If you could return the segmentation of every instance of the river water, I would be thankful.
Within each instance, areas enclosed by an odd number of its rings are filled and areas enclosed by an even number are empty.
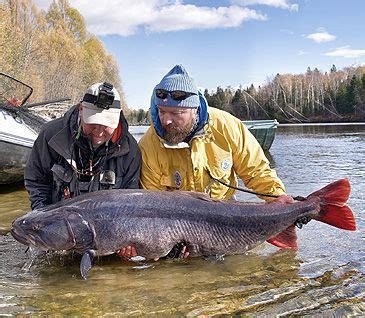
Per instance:
[[[121,261],[118,257],[112,256],[97,259],[87,281],[81,280],[78,269],[80,257],[76,255],[39,255],[31,268],[27,270],[25,247],[15,241],[7,232],[13,219],[29,209],[27,194],[21,185],[0,187],[0,233],[4,234],[0,239],[0,316],[103,316],[107,317],[122,316],[177,316],[198,317],[227,315],[268,317],[277,316],[365,316],[365,235],[364,231],[365,201],[364,189],[365,165],[365,124],[346,124],[342,125],[279,125],[275,140],[268,157],[287,187],[287,192],[294,195],[307,195],[332,181],[342,178],[349,178],[353,189],[348,203],[355,213],[358,231],[348,232],[313,221],[298,231],[298,251],[280,250],[266,243],[244,255],[226,257],[222,260],[190,259],[183,261],[164,260],[145,264],[138,264]],[[131,127],[133,134],[139,139],[145,127]],[[239,200],[258,201],[250,195],[238,194]]]

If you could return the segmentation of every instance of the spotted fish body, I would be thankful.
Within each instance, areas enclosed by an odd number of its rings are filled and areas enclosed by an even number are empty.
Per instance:
[[[39,210],[34,210],[14,221],[11,233],[19,242],[45,250],[71,250],[86,255],[82,262],[90,262],[91,255],[109,255],[123,247],[134,246],[139,254],[147,259],[153,259],[166,256],[176,243],[184,242],[191,256],[227,255],[244,253],[267,240],[280,247],[296,247],[294,223],[304,218],[315,219],[349,230],[355,230],[354,218],[351,211],[345,204],[349,194],[349,182],[345,179],[331,184],[309,196],[305,201],[288,204],[277,203],[261,204],[230,201],[214,201],[204,194],[191,192],[174,192],[139,190],[110,190],[91,193],[61,202]],[[81,264],[81,272],[86,276],[90,265]]]

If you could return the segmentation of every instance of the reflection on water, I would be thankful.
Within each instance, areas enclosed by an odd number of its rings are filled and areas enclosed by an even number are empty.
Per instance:
[[[9,229],[11,223],[14,217],[22,214],[31,208],[29,203],[28,196],[21,183],[12,185],[0,185],[0,197],[1,201],[0,208],[0,235],[6,233]]]
[[[365,201],[363,191],[365,168],[365,125],[314,125],[310,126],[279,126],[276,138],[268,157],[287,187],[287,192],[296,195],[306,195],[332,181],[341,178],[348,177],[352,185],[352,191],[349,202],[355,213],[358,228],[358,232],[346,232],[314,221],[298,232],[298,251],[279,250],[266,243],[246,255],[225,257],[224,261],[193,259],[185,261],[161,261],[149,263],[150,267],[142,269],[141,264],[122,262],[118,257],[112,256],[97,259],[87,281],[80,280],[79,269],[80,255],[43,254],[39,256],[30,271],[21,271],[22,267],[27,260],[24,247],[12,239],[10,235],[0,236],[0,315],[32,314],[42,316],[48,315],[131,316],[155,315],[159,316],[252,315],[265,317],[281,315],[288,316],[321,316],[364,316],[365,269],[364,224]],[[10,187],[0,187],[0,229],[3,233],[9,229],[12,219],[29,209],[27,194],[21,186]],[[142,134],[145,127],[131,127],[138,139]],[[241,200],[255,200],[251,195],[239,194]]]
[[[317,136],[334,134],[338,136],[340,134],[352,134],[352,135],[356,134],[363,135],[364,133],[364,127],[365,123],[341,123],[336,125],[330,124],[303,124],[299,125],[285,124],[280,124],[279,129],[280,133],[286,135],[293,134],[297,136],[300,135],[315,135]]]

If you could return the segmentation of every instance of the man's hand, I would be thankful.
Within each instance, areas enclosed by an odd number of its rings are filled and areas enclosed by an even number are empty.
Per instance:
[[[122,248],[116,251],[116,254],[126,260],[129,260],[134,257],[138,256],[138,254],[135,248],[136,247],[131,246],[127,246],[127,247]],[[157,261],[160,259],[158,258],[153,259],[156,261]]]
[[[187,250],[187,247],[185,242],[180,242],[176,244],[175,245],[169,253],[168,252],[167,258],[171,258],[175,259],[179,258],[180,259],[186,259],[189,255],[190,254]]]
[[[274,202],[276,202],[286,204],[290,204],[295,202],[293,198],[291,196],[284,194],[285,195],[281,195],[277,198],[276,198]]]
[[[170,258],[180,258],[185,259],[189,256],[189,252],[188,252],[185,244],[181,242],[181,243],[176,244],[170,252],[167,257]],[[129,260],[133,257],[139,256],[134,246],[127,246],[116,251],[116,254],[124,259]],[[154,261],[158,261],[160,259],[155,257]]]
[[[127,247],[122,248],[116,251],[116,254],[121,257],[125,259],[129,259],[138,255],[136,250],[135,247],[131,246],[127,246]]]

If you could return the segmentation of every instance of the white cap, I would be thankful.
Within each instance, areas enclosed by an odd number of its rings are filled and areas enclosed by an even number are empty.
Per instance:
[[[114,94],[114,100],[112,105],[108,109],[100,107],[94,103],[89,102],[96,99],[104,83],[96,83],[89,87],[85,93],[82,103],[83,108],[82,113],[83,122],[87,124],[98,124],[106,126],[112,128],[117,128],[119,123],[120,115],[121,111],[120,96],[117,90],[113,86],[112,91]]]

